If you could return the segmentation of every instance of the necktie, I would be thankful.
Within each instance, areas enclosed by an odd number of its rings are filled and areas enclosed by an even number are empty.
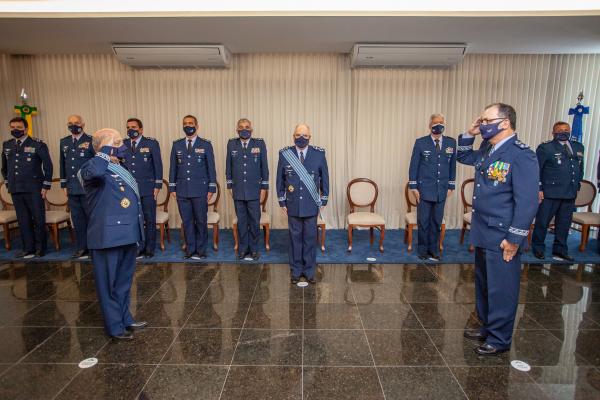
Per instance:
[[[136,149],[136,141],[132,141],[131,144],[132,142],[132,152],[135,153]],[[189,146],[188,149],[189,151]]]
[[[439,139],[435,139],[434,142],[435,140],[435,147],[436,151],[439,151],[440,149]]]
[[[304,153],[302,150],[300,153],[300,161],[303,165],[305,159],[304,154]]]
[[[21,145],[21,141],[19,140],[17,140],[17,146],[19,149]]]
[[[77,140],[74,136],[73,138],[73,145],[75,146],[77,142]]]
[[[565,143],[564,146],[567,153],[569,157],[572,157],[573,155],[572,151],[569,145],[567,144],[569,143]]]
[[[244,142],[243,145],[243,149],[246,150],[247,148],[247,142]]]
[[[192,140],[188,140],[187,149],[188,153],[191,152],[192,148]]]

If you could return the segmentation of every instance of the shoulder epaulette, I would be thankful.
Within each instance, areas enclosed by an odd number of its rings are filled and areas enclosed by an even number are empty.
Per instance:
[[[546,144],[554,142],[553,141],[553,139],[552,139],[545,141],[540,144]]]
[[[255,137],[252,139],[259,141],[264,141],[264,139],[262,138]]]
[[[240,138],[237,137],[233,137],[228,140],[229,142],[234,141]]]
[[[176,139],[172,142],[174,143],[182,141],[185,141],[185,138],[179,138],[177,139]]]
[[[325,149],[317,146],[311,146],[316,150],[317,150],[321,152],[325,152]]]
[[[209,143],[210,143],[212,142],[208,139],[204,138],[199,138],[199,139]]]
[[[32,139],[33,140],[40,143],[44,143],[42,139],[35,137],[31,137]]]
[[[529,147],[528,145],[524,143],[519,140],[515,140],[514,144],[518,147],[522,149],[528,149]]]
[[[287,146],[283,148],[280,150],[280,153],[284,152],[286,150],[291,149],[295,146]]]
[[[152,141],[157,141],[157,139],[153,138],[155,137],[143,136],[145,138]]]

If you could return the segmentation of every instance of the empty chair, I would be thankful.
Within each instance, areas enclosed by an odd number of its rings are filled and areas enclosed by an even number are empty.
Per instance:
[[[585,207],[586,211],[573,213],[572,223],[581,226],[581,242],[578,250],[582,253],[585,249],[589,238],[590,227],[600,227],[600,213],[592,212],[592,205],[597,194],[597,190],[594,184],[587,180],[581,180],[581,187],[577,194],[575,202],[575,207],[579,208],[581,207]]]
[[[14,230],[18,228],[18,224],[16,215],[10,194],[9,194],[4,181],[0,183],[0,201],[2,206],[2,210],[0,212],[0,224],[2,225],[5,243],[6,250],[11,250],[11,230]]]
[[[74,243],[75,241],[74,233],[72,228],[71,219],[68,207],[68,199],[63,189],[60,188],[60,179],[56,178],[52,180],[52,186],[46,193],[46,224],[49,229],[56,251],[60,251],[60,229],[68,228],[69,230],[71,242]]]
[[[163,183],[160,191],[157,198],[156,224],[160,234],[160,245],[161,251],[165,251],[165,237],[170,244],[169,218],[168,205],[171,197],[168,191],[168,183],[164,178],[162,181]]]
[[[376,183],[369,179],[365,178],[358,178],[351,181],[347,186],[347,196],[350,207],[350,213],[347,217],[348,229],[348,252],[351,252],[353,239],[353,229],[357,227],[368,227],[370,231],[370,244],[372,245],[374,241],[374,229],[378,229],[380,232],[379,251],[384,252],[383,242],[385,234],[385,221],[383,217],[375,212],[375,206],[378,196],[378,187]],[[359,208],[364,208],[368,207],[370,211],[355,211]]]

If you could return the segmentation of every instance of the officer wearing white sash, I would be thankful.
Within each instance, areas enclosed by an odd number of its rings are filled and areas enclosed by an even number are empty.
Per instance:
[[[321,208],[327,204],[329,191],[329,183],[328,168],[324,149],[314,146],[309,146],[311,135],[310,127],[305,124],[298,124],[295,129],[293,136],[295,146],[289,146],[280,150],[277,171],[276,186],[279,203],[283,211],[287,213],[290,238],[290,252],[291,284],[297,284],[302,276],[312,284],[316,283],[316,261],[317,219]]]

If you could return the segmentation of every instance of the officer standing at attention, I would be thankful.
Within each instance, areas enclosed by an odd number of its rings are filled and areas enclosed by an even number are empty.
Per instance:
[[[415,196],[417,203],[418,240],[418,257],[422,260],[430,259],[434,261],[440,261],[439,248],[439,241],[446,199],[455,188],[456,162],[456,139],[442,135],[445,128],[445,117],[441,114],[432,114],[429,121],[430,134],[417,139],[414,145],[409,170],[409,188]]]
[[[539,188],[539,197],[540,203],[536,217],[532,241],[532,249],[536,258],[544,260],[545,242],[548,226],[554,216],[555,221],[554,232],[555,233],[552,254],[556,258],[566,261],[575,261],[568,253],[567,240],[573,213],[575,209],[575,199],[580,188],[584,170],[584,145],[578,142],[570,140],[570,124],[560,121],[554,124],[552,132],[553,139],[539,145],[536,151],[540,171]]]
[[[308,145],[312,135],[309,126],[305,124],[298,124],[295,129],[293,135],[294,145],[280,149],[277,170],[276,186],[279,204],[288,217],[290,241],[290,254],[291,284],[297,284],[302,276],[311,284],[316,284],[316,262],[317,218],[322,207],[327,205],[329,190],[329,181],[328,168],[324,149]]]
[[[85,124],[81,116],[77,115],[72,115],[68,117],[67,127],[71,134],[65,137],[60,140],[60,183],[68,199],[68,204],[75,231],[77,247],[75,253],[71,257],[75,259],[79,258],[83,259],[88,257],[87,238],[87,222],[89,218],[89,214],[85,197],[85,193],[77,176],[77,174],[84,163],[95,155],[92,143],[92,137],[84,132]]]
[[[260,219],[261,215],[260,200],[265,195],[269,188],[269,173],[266,146],[263,139],[251,137],[253,131],[251,121],[244,118],[237,122],[237,131],[239,138],[233,138],[229,140],[227,145],[226,168],[227,189],[229,189],[234,201],[235,210],[238,221],[239,245],[237,257],[242,260],[249,253],[254,261],[259,259],[258,246],[260,231]]]
[[[133,340],[133,331],[146,327],[147,322],[135,322],[129,310],[130,300],[130,291],[134,275],[138,241],[143,241],[143,224],[139,191],[132,175],[120,164],[116,154],[124,150],[119,132],[105,128],[93,133],[93,147],[97,153],[81,167],[78,175],[86,193],[90,214],[88,225],[88,247],[92,253],[93,270],[97,294],[103,314],[105,327],[107,334],[117,340]]]
[[[196,116],[188,115],[183,118],[183,130],[186,137],[175,141],[172,147],[170,159],[169,188],[172,196],[176,198],[183,225],[186,245],[185,259],[206,259],[207,234],[207,222],[208,202],[216,191],[216,174],[213,147],[210,141],[199,137],[197,133],[198,125]]]
[[[539,167],[534,152],[526,145],[517,139],[516,128],[516,112],[511,105],[496,103],[485,108],[484,112],[458,140],[458,162],[475,167],[470,239],[475,248],[476,288],[476,308],[483,325],[480,329],[464,331],[465,338],[484,342],[474,349],[478,355],[493,355],[510,350],[515,316],[519,297],[521,265],[520,249],[527,239],[529,229],[537,210],[538,202],[537,188]],[[482,135],[484,141],[478,150],[473,150],[474,135]]]
[[[3,143],[1,171],[9,192],[11,194],[21,235],[22,251],[15,256],[21,258],[43,257],[46,252],[46,233],[45,200],[46,193],[51,187],[53,168],[47,145],[39,139],[27,136],[28,123],[24,118],[16,117],[9,121],[10,132],[13,137]]]
[[[137,257],[153,258],[156,241],[156,216],[157,196],[162,186],[163,169],[160,149],[158,141],[153,138],[144,135],[142,121],[136,118],[131,118],[127,120],[127,132],[128,138],[124,139],[124,144],[127,148],[125,154],[124,163],[137,182],[140,195],[144,219],[145,233],[145,241],[138,250]]]

